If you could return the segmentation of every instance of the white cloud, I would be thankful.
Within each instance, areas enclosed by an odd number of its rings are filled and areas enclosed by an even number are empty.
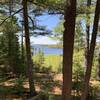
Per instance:
[[[43,36],[40,36],[36,37],[31,37],[31,43],[34,44],[57,44],[58,42],[58,41],[50,39],[49,37]]]

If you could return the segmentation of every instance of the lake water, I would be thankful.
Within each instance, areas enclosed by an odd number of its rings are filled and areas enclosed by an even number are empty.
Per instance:
[[[60,48],[53,48],[43,45],[34,45],[33,44],[32,49],[35,49],[33,50],[35,55],[39,50],[41,50],[45,53],[44,54],[48,55],[46,54],[53,54],[62,55],[63,54],[63,50]]]

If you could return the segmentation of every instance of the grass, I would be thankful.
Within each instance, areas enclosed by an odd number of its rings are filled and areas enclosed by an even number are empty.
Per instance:
[[[61,61],[62,63],[61,58],[61,56],[59,55],[45,55],[45,57],[44,66],[51,67],[52,70],[57,72],[61,66]]]
[[[46,68],[50,68],[52,71],[56,72],[61,71],[62,62],[62,58],[61,55],[51,54],[47,54],[49,55],[44,55],[44,61],[42,65],[42,66]],[[36,56],[34,56],[33,58],[33,62],[34,60],[37,64],[39,61],[38,61]]]

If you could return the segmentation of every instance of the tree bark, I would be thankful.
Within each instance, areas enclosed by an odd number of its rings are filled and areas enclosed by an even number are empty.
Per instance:
[[[22,5],[23,3],[23,17],[24,21],[25,35],[25,40],[26,50],[27,64],[27,68],[29,81],[30,95],[32,96],[36,95],[34,83],[33,77],[33,73],[32,68],[33,70],[33,65],[31,55],[30,41],[29,32],[28,19],[28,15],[27,4],[27,0],[23,0]]]
[[[90,47],[88,54],[87,58],[88,56],[87,62],[87,66],[85,75],[84,84],[83,83],[84,87],[84,90],[82,92],[81,100],[86,100],[87,98],[88,93],[89,89],[89,82],[91,75],[92,66],[94,53],[96,42],[97,33],[98,29],[98,25],[100,14],[100,0],[97,0],[96,8],[95,13],[94,22],[92,36],[91,40]]]
[[[8,33],[8,58],[9,66],[12,72],[15,73],[13,64],[12,60],[13,62],[13,58],[12,55],[13,57],[12,52],[12,44],[13,34],[15,33],[9,32]],[[9,0],[8,6],[9,8],[9,16],[11,16],[13,8],[12,5],[13,5],[13,1],[11,0]],[[12,20],[10,19],[11,24],[12,22]],[[12,17],[12,19],[13,19],[13,18]]]
[[[25,59],[24,46],[23,42],[24,40],[24,36],[23,25],[23,21],[22,24],[22,28],[21,41],[21,59],[23,64],[25,63]]]
[[[99,54],[98,59],[97,72],[97,80],[99,80],[100,82],[100,51]]]
[[[85,45],[85,67],[84,65],[85,69],[86,72],[87,62],[87,57],[88,59],[87,55],[88,57],[88,53],[90,46],[90,42],[89,44],[90,38],[89,39],[90,35],[90,14],[88,14],[88,10],[90,10],[91,2],[91,0],[87,0],[87,7],[86,20],[86,37],[85,42],[86,40]]]
[[[67,4],[65,8],[65,14],[64,18],[65,20],[64,27],[65,29],[63,39],[63,85],[62,96],[62,100],[71,100],[71,96],[72,82],[72,72],[73,56],[74,40],[75,28],[76,12],[76,0],[66,0],[66,4]]]

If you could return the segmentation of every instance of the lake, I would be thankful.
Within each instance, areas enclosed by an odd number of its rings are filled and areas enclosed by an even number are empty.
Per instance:
[[[62,55],[63,53],[63,49],[61,48],[54,48],[44,45],[32,45],[32,48],[35,55],[39,50],[41,50],[45,53],[44,54],[48,55],[49,54],[53,54]]]

